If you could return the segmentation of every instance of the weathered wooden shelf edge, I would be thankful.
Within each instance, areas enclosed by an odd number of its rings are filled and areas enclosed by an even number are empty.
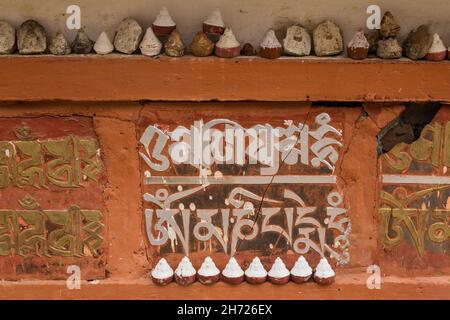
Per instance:
[[[366,284],[367,274],[360,275],[350,275],[337,278],[336,283],[328,286],[321,286],[311,282],[299,285],[291,282],[283,286],[266,283],[259,285],[252,285],[245,283],[238,285],[230,285],[220,282],[206,287],[198,282],[184,288],[174,283],[163,287],[155,285],[148,279],[124,280],[107,280],[94,284],[82,281],[80,290],[70,290],[66,288],[66,281],[44,281],[40,280],[12,282],[4,282],[0,284],[0,299],[4,300],[11,299],[137,299],[221,299],[257,299],[266,300],[289,299],[299,300],[306,299],[449,299],[450,281],[448,277],[432,277],[410,278],[389,277],[383,278],[381,290],[369,289]]]
[[[412,61],[408,59],[384,60],[373,58],[357,61],[342,57],[326,58],[310,57],[302,58],[284,57],[274,60],[269,60],[257,57],[241,57],[230,59],[211,57],[200,58],[189,56],[174,58],[163,56],[152,58],[139,55],[127,55],[113,54],[108,56],[88,55],[53,56],[49,55],[33,56],[22,56],[18,55],[0,56],[0,101],[49,101],[53,100],[74,101],[245,101],[350,101],[373,102],[437,101],[450,103],[450,61],[435,62],[423,61]]]

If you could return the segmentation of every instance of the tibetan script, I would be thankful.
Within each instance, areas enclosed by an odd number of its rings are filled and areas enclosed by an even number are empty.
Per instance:
[[[207,119],[202,117],[187,125],[143,124],[140,138],[140,155],[142,163],[144,190],[143,198],[147,237],[150,245],[154,247],[161,256],[174,253],[193,254],[207,251],[233,255],[241,251],[259,251],[262,255],[290,251],[300,254],[328,255],[343,265],[349,261],[349,237],[351,226],[342,196],[338,189],[334,172],[343,144],[341,123],[336,128],[329,113],[319,112],[309,119],[285,120],[247,124],[228,118]]]

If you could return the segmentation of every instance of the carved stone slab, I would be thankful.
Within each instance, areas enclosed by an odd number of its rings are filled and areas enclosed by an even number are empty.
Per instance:
[[[263,108],[251,103],[247,108],[233,107],[222,108],[216,103],[200,107],[178,104],[170,108],[144,109],[140,117],[138,137],[141,162],[144,232],[148,246],[148,254],[153,265],[163,256],[175,267],[183,255],[188,255],[195,266],[199,266],[206,255],[210,255],[219,267],[223,267],[230,255],[238,256],[247,265],[257,254],[266,264],[280,255],[290,266],[300,253],[315,264],[323,254],[335,264],[346,264],[349,260],[349,237],[351,225],[335,173],[343,148],[344,110],[313,108],[302,106],[279,109],[275,106]]]
[[[450,258],[449,254],[450,244],[450,174],[448,170],[450,163],[450,109],[442,108],[431,123],[424,128],[419,139],[410,144],[401,143],[397,145],[388,153],[381,156],[379,161],[381,170],[380,180],[381,186],[379,207],[380,241],[381,259],[389,265],[399,267],[411,269],[425,269],[432,270],[437,268],[450,267]]]
[[[81,278],[85,279],[102,278],[105,274],[105,209],[102,194],[105,184],[104,166],[101,159],[101,150],[93,128],[92,118],[84,117],[41,117],[0,119],[0,277],[8,279],[34,278],[67,279],[67,266],[72,265],[80,266]]]

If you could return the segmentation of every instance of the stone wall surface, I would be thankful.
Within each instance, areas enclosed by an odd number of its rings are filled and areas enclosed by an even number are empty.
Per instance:
[[[299,254],[304,254],[313,266],[323,254],[328,257],[340,277],[373,264],[380,265],[383,276],[416,277],[446,275],[450,270],[448,248],[450,238],[448,204],[450,184],[447,169],[450,159],[448,148],[450,112],[445,105],[422,131],[420,137],[410,144],[400,143],[385,154],[377,155],[378,134],[406,109],[402,104],[326,105],[304,103],[262,102],[179,102],[119,103],[24,102],[2,104],[0,111],[0,273],[1,279],[65,279],[67,265],[80,265],[82,279],[144,279],[150,283],[148,272],[163,255],[174,268],[186,251],[197,269],[206,255],[211,255],[220,269],[226,265],[227,256],[233,253],[244,268],[257,254],[268,268],[277,256],[282,256],[289,268]],[[238,159],[239,140],[250,148],[250,141],[239,139],[238,133],[229,141],[234,158],[220,164],[220,143],[211,143],[202,159],[211,165],[204,167],[192,164],[185,147],[195,148],[195,127],[210,128],[213,137],[225,140],[225,129],[243,128],[248,135],[251,128],[277,128],[281,131],[280,142],[295,143],[295,154],[279,155],[280,162],[273,168],[263,163],[250,163],[248,158]],[[164,215],[162,208],[171,208],[174,219]]]

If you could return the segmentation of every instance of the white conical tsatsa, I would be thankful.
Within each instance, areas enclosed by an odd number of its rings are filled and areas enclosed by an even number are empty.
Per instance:
[[[114,47],[109,38],[105,32],[102,32],[97,39],[94,46],[94,51],[98,54],[104,55],[107,54],[111,53],[114,49]]]

